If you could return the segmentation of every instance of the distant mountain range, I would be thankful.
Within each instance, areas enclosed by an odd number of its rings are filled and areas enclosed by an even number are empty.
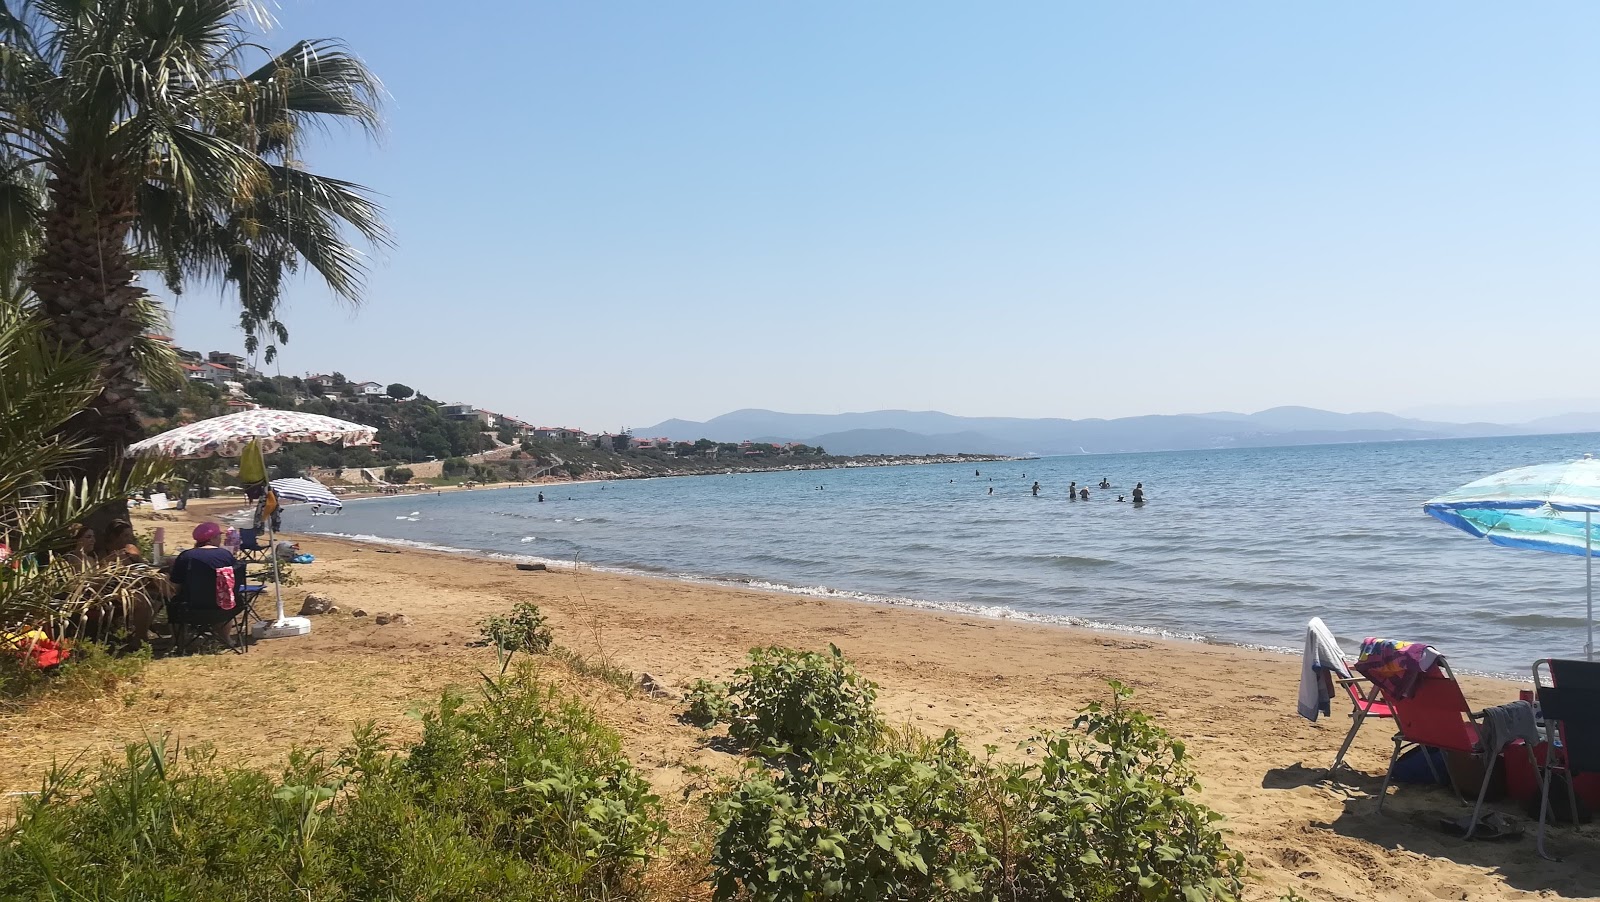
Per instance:
[[[934,411],[889,410],[836,414],[795,414],[756,409],[739,410],[702,422],[673,419],[633,432],[638,435],[679,440],[802,442],[822,446],[833,454],[922,454],[959,453],[1037,455],[1204,449],[1582,432],[1600,432],[1600,413],[1565,413],[1516,424],[1482,422],[1454,423],[1404,417],[1388,413],[1339,413],[1304,407],[1280,407],[1249,414],[1227,412],[1100,419],[961,417]]]

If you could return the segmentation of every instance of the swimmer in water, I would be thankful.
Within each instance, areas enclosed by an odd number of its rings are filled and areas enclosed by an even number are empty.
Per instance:
[[[1069,500],[1077,500],[1077,491],[1078,491],[1075,480],[1069,484],[1068,496]]]
[[[1099,484],[1099,488],[1104,489],[1110,489],[1111,485],[1107,477],[1103,477]]]
[[[1090,498],[1089,490],[1085,487],[1079,491],[1079,496],[1080,500],[1086,501]]]
[[[975,470],[975,476],[981,476],[981,472],[979,470]]]
[[[540,492],[537,499],[540,503],[544,502],[545,498],[542,492]]]
[[[993,487],[991,485],[988,490],[988,495],[992,495],[994,491]]]
[[[1032,486],[1032,492],[1033,496],[1038,497],[1040,490],[1040,485],[1036,480]]]
[[[1132,493],[1133,504],[1141,504],[1145,501],[1143,487],[1142,489],[1142,482],[1137,484]]]
[[[1117,503],[1121,503],[1125,502],[1125,497],[1122,495],[1118,495],[1116,499]]]

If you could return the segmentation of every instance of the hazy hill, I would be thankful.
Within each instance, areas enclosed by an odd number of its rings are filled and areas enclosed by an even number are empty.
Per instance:
[[[705,438],[726,442],[754,439],[816,443],[835,453],[939,453],[1046,454],[1215,448],[1504,435],[1541,430],[1484,423],[1455,424],[1409,418],[1383,412],[1339,413],[1304,407],[1280,407],[1249,414],[1230,412],[1074,420],[1054,418],[962,417],[935,411],[890,410],[836,414],[794,414],[758,409],[737,410],[702,422],[673,419],[635,432],[640,435],[686,440]]]

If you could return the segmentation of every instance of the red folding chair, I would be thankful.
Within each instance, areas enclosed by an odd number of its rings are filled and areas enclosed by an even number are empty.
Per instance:
[[[1351,713],[1352,724],[1329,770],[1330,774],[1341,765],[1359,730],[1367,718],[1394,719],[1393,708],[1382,699],[1378,690],[1362,677],[1352,676],[1340,676],[1336,674],[1332,677],[1335,685],[1341,687],[1348,693],[1353,705]]]
[[[1394,738],[1394,748],[1379,798],[1378,809],[1381,813],[1394,773],[1394,768],[1405,746],[1432,748],[1472,755],[1483,755],[1479,721],[1472,711],[1457,680],[1444,657],[1440,656],[1432,667],[1422,675],[1411,698],[1383,697],[1392,709],[1398,730]],[[1481,809],[1499,757],[1497,750],[1485,763],[1485,773],[1465,838],[1470,839],[1478,826]],[[1465,805],[1466,799],[1447,772],[1448,782]],[[1526,748],[1531,764],[1534,760],[1532,749]]]

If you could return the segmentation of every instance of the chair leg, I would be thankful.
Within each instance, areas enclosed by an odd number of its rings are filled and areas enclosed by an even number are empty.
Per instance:
[[[1536,845],[1538,853],[1544,860],[1557,861],[1561,860],[1545,852],[1545,840],[1547,820],[1549,808],[1549,793],[1552,774],[1554,770],[1553,749],[1549,751],[1541,785],[1541,803]]]
[[[1394,748],[1380,793],[1377,810],[1381,814],[1387,795],[1387,791],[1392,780],[1395,765],[1400,755],[1403,742],[1398,736],[1394,741]]]
[[[1330,776],[1342,764],[1346,755],[1366,716],[1366,710],[1358,707],[1353,716],[1353,723],[1344,740],[1329,771]]]
[[[1486,794],[1493,776],[1495,767],[1500,755],[1485,753],[1487,759],[1486,772],[1473,811],[1471,821],[1463,839],[1470,840],[1475,832]]]

